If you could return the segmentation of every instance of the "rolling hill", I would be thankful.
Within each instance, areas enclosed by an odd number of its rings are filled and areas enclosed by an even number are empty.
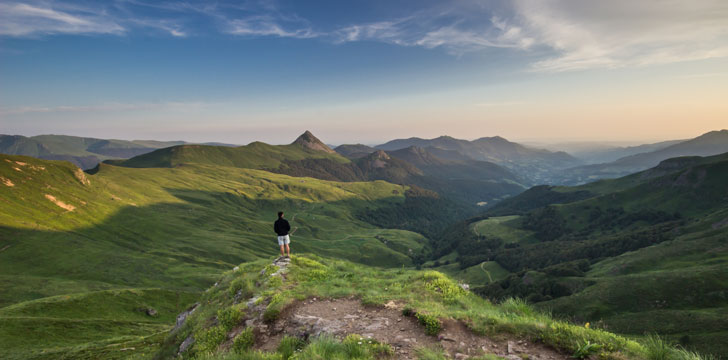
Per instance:
[[[260,142],[234,148],[194,145],[183,145],[162,149],[127,160],[109,162],[120,166],[133,167],[173,167],[185,164],[208,164],[265,170],[277,173],[301,177],[311,177],[324,180],[348,182],[382,180],[398,184],[413,185],[434,191],[466,208],[469,212],[477,211],[477,204],[488,204],[523,191],[522,180],[507,169],[492,163],[467,159],[463,160],[442,159],[421,148],[412,148],[389,152],[377,150],[353,159],[349,159],[335,152],[308,131],[288,145],[270,145]]]
[[[89,169],[94,167],[101,161],[108,159],[116,159],[129,158],[161,148],[182,144],[182,141],[165,142],[149,140],[136,140],[132,141],[89,138],[60,135],[42,135],[30,137],[15,135],[0,135],[0,153],[12,155],[24,155],[49,160],[60,160],[69,161],[84,169]]]
[[[284,209],[295,230],[292,249],[384,267],[410,266],[417,255],[428,250],[428,242],[421,235],[407,231],[379,228],[360,220],[358,214],[396,206],[406,201],[407,187],[383,182],[331,182],[308,178],[297,178],[258,170],[203,164],[186,163],[173,168],[132,168],[101,164],[93,175],[85,173],[70,163],[44,160],[21,156],[0,155],[0,347],[0,358],[63,358],[70,352],[88,350],[101,355],[108,345],[138,340],[155,342],[161,331],[171,327],[176,315],[188,306],[225,271],[239,263],[273,255],[278,251],[271,229],[276,210]]]
[[[712,131],[692,139],[675,143],[669,142],[669,146],[661,146],[656,150],[634,154],[620,158],[612,162],[582,166],[569,169],[564,172],[564,183],[576,184],[604,178],[614,178],[640,171],[656,166],[662,161],[671,158],[689,156],[710,156],[728,152],[728,129],[718,131]]]
[[[638,335],[648,332],[664,335],[685,346],[718,356],[726,353],[728,318],[720,315],[727,311],[724,295],[728,289],[726,266],[728,259],[728,186],[728,153],[709,157],[686,157],[665,160],[654,168],[617,179],[600,181],[576,187],[536,187],[496,205],[483,216],[453,226],[436,243],[436,252],[443,257],[438,261],[439,269],[481,284],[475,291],[486,297],[500,299],[515,296],[525,298],[539,307],[580,322],[588,322],[619,333]]]

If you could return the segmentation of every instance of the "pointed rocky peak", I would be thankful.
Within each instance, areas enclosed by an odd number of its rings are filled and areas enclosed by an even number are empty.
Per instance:
[[[307,130],[294,141],[293,144],[301,146],[307,149],[318,151],[323,151],[329,153],[337,153],[316,137],[309,131]]]

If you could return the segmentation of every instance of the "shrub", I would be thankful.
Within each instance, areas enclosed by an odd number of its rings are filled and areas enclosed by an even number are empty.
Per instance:
[[[446,303],[454,303],[463,296],[467,294],[467,292],[454,282],[441,273],[434,271],[428,271],[423,275],[423,279],[426,281],[425,286],[426,289],[434,293],[441,295]]]
[[[255,338],[252,327],[247,327],[234,339],[232,347],[235,352],[240,353],[244,352],[251,348],[254,344]]]
[[[421,325],[425,326],[425,330],[426,334],[432,336],[436,335],[440,332],[441,328],[441,323],[437,317],[431,315],[418,313],[415,315]]]
[[[197,352],[205,353],[208,352],[214,352],[221,343],[226,339],[227,335],[227,331],[220,325],[214,326],[207,329],[202,329],[195,333],[195,343],[194,347]]]
[[[239,323],[243,315],[243,311],[234,306],[223,309],[217,311],[217,318],[220,325],[227,331],[231,330],[234,327]]]

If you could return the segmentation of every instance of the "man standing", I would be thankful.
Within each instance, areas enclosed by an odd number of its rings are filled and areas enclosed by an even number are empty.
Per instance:
[[[278,243],[280,247],[281,256],[290,257],[290,248],[289,246],[290,242],[289,233],[290,229],[290,225],[288,221],[283,218],[284,212],[278,212],[278,220],[275,221],[274,226],[274,230],[278,236]]]

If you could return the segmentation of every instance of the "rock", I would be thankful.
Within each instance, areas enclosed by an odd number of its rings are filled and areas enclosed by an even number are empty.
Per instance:
[[[461,341],[460,344],[461,347],[465,347],[467,345],[465,343]]]
[[[187,317],[194,312],[199,305],[199,303],[195,303],[189,308],[188,309],[177,316],[175,326],[172,331],[175,331],[179,329],[183,325],[186,320]]]
[[[242,299],[242,290],[238,290],[235,295],[233,300],[233,304],[239,304]]]
[[[513,343],[514,342],[508,341],[507,346],[507,354],[512,354],[514,353],[513,346],[514,346]]]
[[[252,308],[256,303],[259,299],[260,298],[256,296],[256,297],[251,298],[246,304],[246,305],[248,308]]]
[[[460,283],[460,287],[464,290],[468,291],[470,287],[469,288],[469,284],[462,283],[461,285]]]
[[[156,310],[152,308],[147,308],[145,312],[148,316],[155,317],[159,314],[157,312]]]
[[[193,345],[195,340],[193,336],[191,335],[190,334],[182,343],[178,351],[178,355],[182,355],[191,345]]]
[[[460,353],[456,353],[455,355],[455,359],[468,359],[471,357],[468,355]]]
[[[235,272],[239,270],[239,268],[240,267],[236,266],[233,268],[233,272]]]

